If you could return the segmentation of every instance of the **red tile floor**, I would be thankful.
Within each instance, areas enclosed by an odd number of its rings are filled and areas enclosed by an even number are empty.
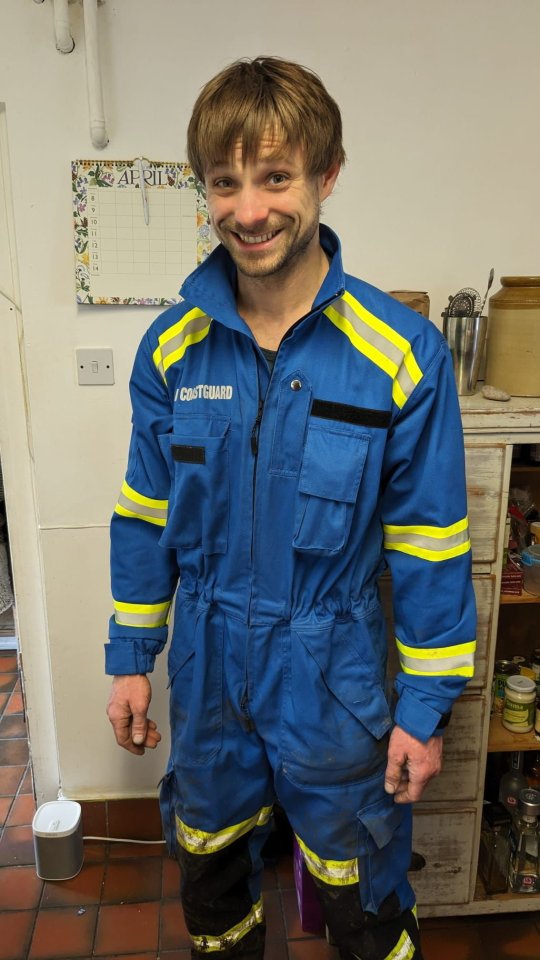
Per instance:
[[[0,651],[0,960],[112,960],[113,956],[128,960],[179,960],[190,957],[187,934],[178,897],[178,867],[164,854],[162,846],[141,846],[86,842],[84,867],[75,879],[62,882],[42,882],[35,874],[31,821],[35,809],[22,697],[15,653]],[[449,918],[422,921],[424,960],[540,960],[540,911],[533,914],[500,915],[496,918]],[[268,933],[265,960],[337,960],[337,951],[323,940],[304,933],[299,924],[290,855],[265,870],[264,883]]]

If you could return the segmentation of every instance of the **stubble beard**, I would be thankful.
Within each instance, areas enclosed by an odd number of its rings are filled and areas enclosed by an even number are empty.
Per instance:
[[[253,279],[269,277],[279,273],[283,275],[293,269],[297,262],[307,250],[319,228],[319,215],[315,212],[308,224],[279,251],[271,259],[268,254],[263,253],[258,256],[245,254],[238,250],[233,239],[229,239],[228,234],[229,228],[216,230],[217,235],[229,253],[237,269],[243,276]]]

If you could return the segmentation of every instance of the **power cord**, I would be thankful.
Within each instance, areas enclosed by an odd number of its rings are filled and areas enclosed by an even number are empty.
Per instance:
[[[109,842],[129,843],[144,844],[166,844],[166,840],[157,840],[153,841],[143,840],[138,840],[126,838],[118,838],[94,836],[83,836],[82,840],[91,840]]]

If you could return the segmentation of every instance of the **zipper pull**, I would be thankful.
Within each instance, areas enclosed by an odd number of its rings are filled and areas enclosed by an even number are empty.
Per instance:
[[[262,400],[260,399],[256,418],[254,422],[251,434],[251,448],[253,456],[257,457],[258,451],[258,441],[259,429],[262,417],[263,407],[264,405]]]

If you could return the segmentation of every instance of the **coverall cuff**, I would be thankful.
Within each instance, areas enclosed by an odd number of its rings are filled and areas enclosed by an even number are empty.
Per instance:
[[[159,645],[155,642],[150,645],[155,649],[143,649],[141,640],[124,640],[105,644],[105,672],[109,675],[122,675],[145,674],[153,671],[154,667],[155,657],[160,651],[156,649]]]
[[[440,711],[418,699],[410,690],[402,687],[396,708],[394,718],[395,724],[425,744],[433,736],[439,736],[444,733],[444,729],[437,729],[443,715],[451,709],[451,705],[448,701],[441,699]]]

